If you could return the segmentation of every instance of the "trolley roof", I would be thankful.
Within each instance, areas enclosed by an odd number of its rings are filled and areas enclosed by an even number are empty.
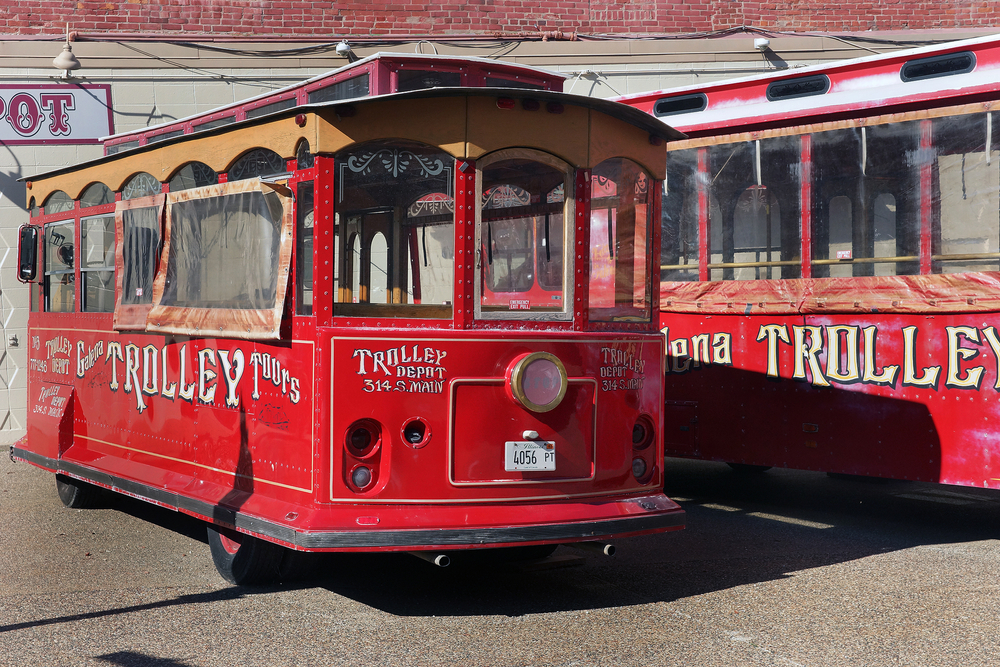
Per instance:
[[[102,139],[107,153],[130,149],[166,137],[197,132],[204,122],[214,124],[243,120],[248,115],[265,115],[272,106],[284,108],[307,105],[311,95],[335,85],[367,74],[369,79],[365,83],[369,95],[380,95],[399,91],[398,73],[419,71],[458,72],[465,74],[468,87],[484,86],[487,78],[509,80],[512,87],[520,85],[530,89],[561,90],[567,75],[535,67],[485,58],[387,52],[378,52],[341,67],[285,87],[177,120],[112,135]]]
[[[53,191],[64,190],[72,199],[93,182],[101,182],[116,191],[135,173],[146,172],[165,182],[182,166],[195,159],[222,173],[242,154],[256,147],[268,148],[287,158],[293,156],[300,142],[306,139],[313,154],[332,154],[355,143],[377,139],[405,139],[435,145],[459,158],[475,159],[496,149],[513,146],[532,147],[554,154],[579,167],[591,167],[610,157],[628,157],[642,164],[656,179],[664,176],[663,142],[685,138],[683,134],[640,110],[608,100],[543,90],[462,87],[427,89],[300,106],[198,133],[178,135],[140,147],[21,179],[28,181],[28,195],[42,204]]]
[[[802,123],[868,116],[875,110],[880,114],[994,98],[1000,93],[1000,34],[821,65],[799,68],[708,84],[700,84],[620,97],[616,100],[653,114],[693,137],[783,126]]]

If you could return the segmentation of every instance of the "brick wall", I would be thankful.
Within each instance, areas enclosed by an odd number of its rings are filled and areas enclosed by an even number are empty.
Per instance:
[[[877,0],[873,2],[794,0],[692,0],[684,3],[659,0],[446,0],[445,4],[407,0],[385,3],[304,0],[119,0],[104,2],[93,0],[3,0],[0,4],[0,34],[60,35],[68,22],[72,30],[83,32],[155,33],[169,35],[191,34],[330,37],[409,36],[504,33],[513,36],[541,31],[630,34],[662,34],[713,31],[745,25],[772,30],[834,32],[907,29],[986,28],[1000,24],[1000,2],[980,0]]]

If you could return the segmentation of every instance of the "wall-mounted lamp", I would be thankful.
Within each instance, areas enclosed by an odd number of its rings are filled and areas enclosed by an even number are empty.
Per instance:
[[[754,48],[759,51],[762,52],[768,49],[770,44],[769,39],[765,38],[754,38]]]
[[[66,32],[66,41],[62,51],[52,62],[54,67],[62,71],[61,79],[68,80],[72,78],[70,72],[80,69],[82,66],[80,62],[72,52],[70,41],[69,25],[67,25]]]
[[[347,58],[350,64],[359,60],[358,56],[354,53],[348,42],[346,40],[342,40],[336,47],[336,51],[339,56]]]

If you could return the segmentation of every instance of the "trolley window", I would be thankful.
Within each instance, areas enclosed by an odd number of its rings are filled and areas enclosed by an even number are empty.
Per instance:
[[[919,229],[920,167],[927,151],[919,149],[919,129],[916,123],[898,123],[815,133],[811,135],[812,245],[812,277],[847,277],[910,275],[919,273]]]
[[[330,253],[334,266],[334,278],[338,287],[334,312],[338,316],[451,318],[454,287],[454,157],[435,149],[417,144],[379,141],[356,146],[336,156],[335,248]]]
[[[705,157],[706,149],[701,148],[667,152],[667,176],[663,185],[661,216],[661,245],[660,258],[661,279],[671,281],[697,281],[699,277],[699,221],[702,214],[701,209],[707,206],[707,190],[698,178],[699,156]]]
[[[571,169],[562,161],[543,153],[522,149],[508,149],[484,158],[481,163],[479,223],[477,229],[478,258],[477,293],[477,316],[484,318],[543,319],[568,319],[571,314],[565,306],[570,302],[567,273],[573,264],[564,259],[564,249],[571,246],[572,226],[563,224],[573,200],[566,201],[565,192],[571,190]]]
[[[114,282],[115,220],[114,214],[81,219],[81,253],[82,311],[87,312],[112,312],[114,308],[114,298],[115,286]]]
[[[83,192],[80,198],[80,204],[81,208],[85,208],[114,203],[114,194],[104,183],[94,183]]]
[[[161,222],[165,195],[159,194],[135,199],[123,200],[116,203],[115,219],[117,244],[115,260],[118,301],[115,308],[114,327],[119,330],[145,328],[147,313],[152,304],[152,293],[153,281],[159,261],[161,238]]]
[[[74,210],[74,202],[64,191],[57,191],[52,193],[46,201],[43,208],[44,214],[48,215],[56,213],[60,213],[69,212]]]
[[[46,224],[44,238],[45,246],[45,280],[44,285],[46,312],[73,312],[75,308],[75,284],[74,261],[75,256],[74,235],[74,220]]]
[[[292,222],[290,192],[281,186],[266,184],[256,178],[199,188],[167,195],[166,229],[163,253],[164,270],[157,275],[154,287],[154,305],[148,316],[147,330],[192,335],[214,334],[249,339],[278,338],[291,254]]]
[[[643,169],[630,160],[617,158],[604,161],[593,170],[591,185],[590,283],[589,292],[590,320],[595,321],[649,321],[651,316],[652,205],[651,179]]]

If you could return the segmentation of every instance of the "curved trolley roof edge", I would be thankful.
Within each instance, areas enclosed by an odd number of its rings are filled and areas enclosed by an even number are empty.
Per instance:
[[[795,119],[810,116],[831,116],[839,114],[871,115],[869,110],[935,102],[945,104],[952,97],[994,93],[1000,89],[1000,34],[998,34],[823,64],[773,71],[750,76],[621,96],[613,99],[653,114],[657,101],[699,95],[706,95],[705,108],[659,116],[682,131],[693,134],[738,131],[733,128],[792,124]],[[975,56],[975,66],[969,71],[905,81],[900,73],[903,66],[912,61],[971,51]],[[766,90],[775,83],[821,76],[830,78],[825,92],[771,100]]]
[[[559,92],[527,89],[474,87],[442,87],[304,105],[281,110],[268,115],[237,122],[195,134],[186,134],[49,171],[22,177],[18,180],[24,182],[45,180],[79,170],[128,158],[148,152],[161,150],[172,145],[205,138],[296,116],[305,113],[349,107],[360,107],[386,103],[391,101],[456,97],[487,97],[537,100],[541,102],[552,102],[580,107],[599,112],[622,121],[665,141],[685,139],[686,135],[657,118],[633,107],[609,100]]]

